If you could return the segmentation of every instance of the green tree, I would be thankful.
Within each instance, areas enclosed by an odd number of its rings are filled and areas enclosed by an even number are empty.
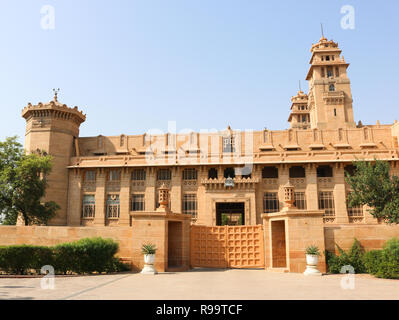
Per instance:
[[[355,170],[353,176],[346,172],[346,180],[353,190],[349,195],[349,206],[368,205],[371,209],[370,214],[376,218],[380,218],[390,223],[399,223],[399,178],[396,176],[390,176],[389,163],[380,160],[376,160],[373,162],[360,161],[354,162]]]
[[[59,206],[53,201],[43,203],[41,200],[45,195],[45,190],[47,186],[46,177],[51,171],[52,163],[52,157],[41,151],[27,155],[24,152],[21,144],[17,142],[17,137],[11,137],[0,143],[0,211],[3,224],[15,224],[19,213],[22,215],[25,225],[38,224],[47,224],[48,220],[54,216]]]

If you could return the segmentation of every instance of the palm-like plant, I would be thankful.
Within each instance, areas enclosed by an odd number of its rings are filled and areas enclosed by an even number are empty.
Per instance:
[[[306,248],[306,254],[311,255],[315,255],[320,256],[321,254],[318,247],[315,245],[311,245]]]
[[[155,254],[157,249],[155,245],[155,244],[150,243],[147,243],[143,244],[141,249],[143,254],[146,255]]]

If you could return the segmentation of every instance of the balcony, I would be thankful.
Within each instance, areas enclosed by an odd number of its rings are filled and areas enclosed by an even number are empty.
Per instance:
[[[201,180],[201,184],[204,185],[207,190],[212,190],[233,189],[253,189],[258,182],[259,184],[259,179],[257,178],[246,178],[237,177],[233,178],[234,186],[225,186],[226,179],[225,178],[219,179],[205,179]]]

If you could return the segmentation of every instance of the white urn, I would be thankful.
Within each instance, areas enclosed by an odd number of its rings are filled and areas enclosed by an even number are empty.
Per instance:
[[[143,274],[157,274],[157,272],[154,266],[155,258],[155,254],[145,254],[144,257],[144,267],[141,272]]]
[[[307,265],[304,275],[313,275],[320,276],[322,275],[320,271],[317,268],[319,257],[318,255],[306,254],[306,261]]]

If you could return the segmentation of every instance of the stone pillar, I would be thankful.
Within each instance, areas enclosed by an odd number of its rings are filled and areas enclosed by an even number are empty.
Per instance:
[[[70,169],[69,172],[69,188],[68,197],[67,220],[67,226],[81,226],[81,216],[82,196],[81,192],[82,186],[82,172],[78,169]]]
[[[263,190],[264,192],[263,185],[264,187],[262,176],[262,170],[263,166],[259,165],[254,165],[253,177],[259,180],[259,183],[255,184],[255,204],[256,224],[262,224],[263,222],[261,216],[262,213],[263,215]]]
[[[207,210],[206,201],[206,191],[205,186],[200,182],[203,180],[208,178],[208,168],[205,166],[201,166],[198,171],[198,182],[197,180],[198,185],[197,198],[198,212],[198,216],[197,223],[200,224],[205,224],[206,219],[212,221],[212,210]],[[219,170],[217,174],[220,174]]]
[[[156,171],[154,167],[148,167],[147,170],[146,175],[147,179],[146,179],[145,200],[145,211],[154,211],[156,210],[155,206],[156,200]]]
[[[120,212],[119,225],[124,226],[129,226],[130,224],[130,184],[131,186],[130,174],[129,169],[125,168],[121,170],[121,175],[120,196]]]
[[[279,190],[278,195],[279,201],[279,205],[280,211],[284,206],[284,185],[286,185],[289,181],[289,169],[288,165],[284,164],[281,164],[279,168]]]
[[[316,166],[311,163],[306,165],[306,193],[307,209],[310,210],[318,210],[318,196],[317,177],[317,173]]]
[[[173,167],[171,170],[172,175],[171,180],[171,193],[170,197],[171,205],[171,210],[176,213],[181,213],[182,211],[182,193],[181,182],[182,184],[181,177],[181,169],[178,167]]]
[[[335,223],[347,223],[349,222],[346,203],[346,197],[345,180],[344,169],[342,164],[336,162],[334,173],[334,182],[335,182],[333,191],[335,208]]]
[[[106,199],[106,173],[103,168],[99,170],[97,170],[96,175],[97,175],[96,180],[96,186],[95,203],[96,207],[95,210],[95,214],[94,225],[97,226],[103,226],[105,225],[105,221]]]

